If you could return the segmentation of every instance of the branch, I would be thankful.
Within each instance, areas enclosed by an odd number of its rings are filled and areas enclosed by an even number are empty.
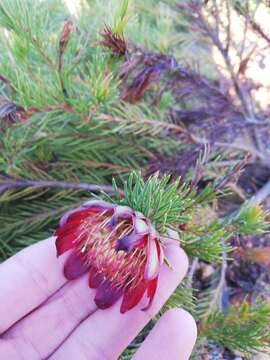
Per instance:
[[[256,117],[244,90],[241,83],[239,82],[235,73],[231,59],[228,52],[229,48],[229,38],[228,41],[227,46],[224,46],[215,28],[213,27],[204,14],[202,6],[199,2],[188,1],[187,4],[178,6],[183,13],[191,22],[193,27],[194,27],[201,31],[207,38],[211,40],[212,44],[217,48],[223,58],[224,61],[231,78],[236,94],[239,99],[247,119],[252,122],[256,121]],[[230,14],[227,10],[228,25],[230,22]],[[230,29],[228,26],[227,31],[228,33]],[[231,34],[227,33],[227,37]]]
[[[4,82],[9,88],[10,86],[10,89],[16,92],[17,92],[17,90],[14,86],[10,81],[11,80],[9,80],[4,76],[0,74],[0,81]]]
[[[223,312],[222,293],[224,289],[226,286],[226,280],[227,260],[227,256],[225,251],[223,251],[222,256],[222,263],[220,277],[219,282],[217,286],[214,291],[214,294],[209,304],[208,309],[203,316],[203,319],[206,320],[216,305],[218,303],[220,311]],[[223,246],[225,245],[224,240],[225,239],[220,240],[222,241]]]
[[[0,179],[0,194],[4,192],[9,189],[17,188],[22,187],[35,187],[37,188],[42,187],[53,188],[74,189],[85,190],[95,192],[100,192],[102,191],[110,193],[114,193],[115,189],[109,185],[100,185],[96,184],[84,183],[83,182],[79,183],[63,181],[59,181],[53,180],[54,181],[44,180],[40,180],[20,179],[16,179],[5,177],[4,180]],[[121,196],[123,193],[120,189],[119,192]]]
[[[251,198],[248,203],[250,204],[248,205],[253,205],[258,204],[264,201],[270,194],[270,179],[268,179],[268,180],[264,186],[252,197]]]
[[[198,257],[195,257],[192,262],[190,268],[190,269],[187,276],[187,283],[188,287],[192,288],[193,278],[198,265],[199,261]]]
[[[254,16],[250,16],[248,12],[240,5],[236,6],[236,11],[245,18],[245,21],[247,21],[251,27],[253,31],[257,33],[270,45],[270,38],[264,31],[258,23],[254,20]],[[260,2],[258,2],[256,8],[255,8],[257,11],[257,6],[258,8]]]
[[[107,114],[102,114],[100,117],[101,120],[110,121],[114,121],[120,123],[127,123],[129,126],[132,122],[136,125],[137,123],[140,128],[145,124],[150,125],[152,130],[155,127],[159,127],[163,129],[168,129],[173,131],[177,134],[178,134],[182,133],[186,135],[190,138],[191,136],[187,129],[175,124],[157,120],[156,119],[142,118],[135,117],[124,118]]]

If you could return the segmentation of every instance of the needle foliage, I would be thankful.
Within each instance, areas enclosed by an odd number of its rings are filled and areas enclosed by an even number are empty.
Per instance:
[[[201,359],[202,344],[213,341],[232,351],[240,351],[247,356],[266,349],[269,344],[270,305],[262,300],[253,304],[246,300],[237,307],[220,305],[224,291],[224,276],[232,251],[231,238],[246,235],[263,234],[267,229],[266,214],[260,205],[247,202],[230,212],[212,214],[220,199],[226,199],[247,161],[242,151],[232,160],[215,148],[211,154],[204,138],[207,128],[216,130],[214,125],[203,127],[197,135],[190,134],[186,125],[195,123],[203,118],[212,119],[229,115],[239,119],[243,115],[229,95],[221,92],[213,78],[216,72],[210,65],[208,47],[191,38],[190,19],[181,9],[185,6],[199,6],[197,1],[105,0],[64,1],[59,0],[0,0],[0,260],[3,261],[21,249],[52,234],[58,220],[62,214],[94,196],[102,197],[144,213],[163,236],[176,238],[189,256],[191,264],[187,278],[176,290],[157,317],[151,321],[121,356],[121,360],[130,359],[163,312],[172,307],[182,307],[191,312],[198,322],[199,338],[193,357]],[[207,289],[193,289],[193,264],[199,263],[212,266],[215,272]],[[185,63],[193,64],[198,58],[202,58],[204,76]],[[234,163],[217,172],[208,163],[223,162]],[[183,161],[176,154],[186,151],[188,156]],[[193,163],[191,169],[185,170],[185,162]],[[216,136],[213,132],[208,143]],[[214,6],[218,2],[206,1]],[[94,194],[89,190],[94,187]]]

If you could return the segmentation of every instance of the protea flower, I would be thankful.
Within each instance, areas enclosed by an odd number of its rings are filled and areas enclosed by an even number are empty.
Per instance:
[[[143,311],[150,306],[156,291],[160,266],[163,261],[163,250],[160,242],[159,235],[152,225],[149,219],[142,214],[126,206],[121,206],[102,201],[89,201],[80,207],[70,211],[63,216],[55,233],[57,253],[58,257],[68,250],[72,250],[64,265],[64,275],[68,280],[76,279],[85,272],[89,272],[89,287],[97,289],[95,297],[95,302],[99,309],[105,309],[111,306],[123,295],[120,312],[124,313],[137,305],[146,292],[148,303]]]

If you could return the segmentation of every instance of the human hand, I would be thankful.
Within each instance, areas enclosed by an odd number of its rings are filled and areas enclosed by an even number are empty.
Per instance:
[[[66,258],[66,253],[60,259],[56,258],[55,251],[54,238],[49,238],[23,250],[0,265],[0,359],[7,360],[39,360],[43,359],[58,360],[115,360],[138,333],[159,310],[175,289],[186,273],[188,264],[186,255],[180,248],[173,244],[168,244],[165,252],[174,270],[162,265],[157,292],[150,308],[146,311],[141,311],[140,305],[122,315],[119,310],[119,302],[114,306],[106,310],[98,310],[94,302],[95,290],[88,288],[86,275],[76,280],[67,282],[61,271]],[[196,338],[196,326],[192,317],[185,311],[178,309],[168,311],[163,315],[135,355],[132,360],[181,360],[188,359]]]

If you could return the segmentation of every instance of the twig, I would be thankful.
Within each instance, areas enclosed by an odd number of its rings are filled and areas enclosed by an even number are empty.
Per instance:
[[[225,3],[227,15],[227,20],[228,22],[226,28],[226,49],[226,53],[230,53],[229,52],[231,41],[231,8],[228,0],[225,0]]]
[[[226,51],[217,35],[213,32],[210,28],[206,27],[209,36],[215,46],[216,46],[220,53],[223,57],[224,61],[229,72],[237,95],[242,104],[244,112],[245,112],[248,117],[253,119],[255,117],[254,116],[251,112],[250,107],[247,100],[246,99],[245,94],[234,72],[233,67],[231,60],[228,55],[228,51]]]
[[[63,181],[58,181],[40,180],[20,179],[16,179],[5,177],[4,179],[0,179],[0,193],[2,193],[9,189],[21,187],[42,187],[53,188],[74,189],[85,190],[89,191],[96,192],[104,191],[110,193],[114,193],[115,189],[109,185],[102,185],[86,183],[79,183]],[[122,191],[120,191],[120,195],[124,195]]]
[[[242,106],[246,119],[254,121],[256,118],[246,93],[243,88],[241,83],[238,80],[233,67],[230,57],[228,53],[229,48],[226,48],[223,44],[218,34],[215,29],[208,20],[203,13],[202,7],[199,3],[190,1],[185,5],[179,5],[179,7],[183,12],[192,22],[194,29],[199,29],[206,37],[210,39],[212,43],[217,49],[220,53],[223,58],[224,62],[231,77],[232,82],[233,86]],[[230,15],[231,14],[227,13],[228,19],[228,23],[230,20]]]
[[[214,16],[214,17],[216,21],[215,22],[215,29],[217,34],[219,34],[219,29],[220,23],[221,23],[219,14],[220,12],[218,7],[217,2],[216,0],[213,0],[214,13],[211,14]]]
[[[246,16],[245,18],[243,34],[243,37],[240,48],[239,55],[240,63],[241,63],[243,58],[244,52],[246,48],[247,35],[248,29],[248,20]],[[248,3],[245,5],[248,6]]]
[[[242,144],[232,143],[220,142],[218,141],[213,143],[213,146],[228,148],[233,149],[239,150],[251,153],[253,156],[257,157],[261,160],[266,160],[265,156],[258,150],[255,148],[248,145]]]
[[[251,154],[248,153],[241,161],[237,162],[229,173],[225,175],[223,179],[215,186],[215,191],[223,189],[227,186],[230,181],[231,183],[233,179],[235,184],[236,183],[237,183],[239,177],[243,171],[246,166],[249,162],[251,158]]]
[[[61,104],[51,105],[43,108],[29,107],[28,106],[27,111],[31,113],[49,112],[60,111],[66,111],[70,112],[75,113],[75,109],[70,105],[66,103],[59,103]]]
[[[187,286],[191,288],[192,288],[192,283],[195,272],[199,262],[199,260],[197,256],[196,258],[194,258],[190,267],[190,269],[187,276]]]
[[[175,124],[147,118],[139,119],[141,118],[134,118],[135,122],[139,122],[137,123],[152,125],[153,127],[157,126],[174,131],[176,133],[181,133],[185,134],[189,137],[191,136],[187,130],[187,129]],[[114,116],[107,114],[102,114],[100,117],[101,120],[109,121],[122,122],[130,120],[129,121],[129,125],[131,121],[131,119],[127,119],[116,116]]]
[[[270,179],[268,179],[268,180],[264,186],[252,197],[251,198],[248,202],[249,206],[250,205],[258,204],[264,201],[270,194]]]
[[[208,309],[205,313],[203,317],[203,319],[207,319],[209,315],[213,309],[216,305],[218,303],[220,309],[223,310],[222,301],[222,292],[226,285],[226,280],[227,260],[227,256],[225,251],[223,251],[222,254],[222,263],[220,277],[218,284],[214,291],[214,294],[209,304]],[[222,243],[224,246],[224,240],[222,237]]]
[[[16,92],[17,90],[11,82],[10,80],[9,80],[4,76],[0,74],[0,81],[4,82],[8,87],[11,87],[9,88]]]
[[[254,17],[257,10],[259,6],[260,2],[259,1],[256,5],[255,9],[252,16],[249,15],[246,9],[244,9],[239,6],[236,9],[240,15],[242,15],[249,24],[254,32],[257,32],[269,45],[270,43],[270,38],[263,30],[259,24],[255,21]]]

